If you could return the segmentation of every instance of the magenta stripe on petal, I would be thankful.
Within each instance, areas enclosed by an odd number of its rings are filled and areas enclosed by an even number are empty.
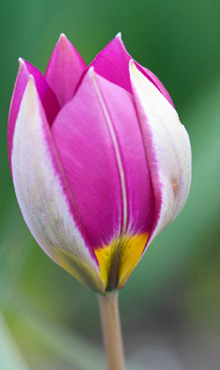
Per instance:
[[[145,149],[133,98],[130,94],[123,89],[109,82],[96,74],[96,79],[111,120],[113,124],[120,150],[126,184],[127,206],[127,222],[126,231],[133,235],[151,231],[154,218],[154,196],[148,164],[146,158]]]
[[[83,224],[88,233],[91,244],[95,247],[108,244],[123,231],[133,234],[145,232],[151,230],[154,214],[154,197],[141,134],[132,96],[123,89],[109,82],[96,74],[90,68],[73,100],[64,107],[57,117],[52,127],[52,134],[77,206]],[[111,126],[114,132],[111,132]]]
[[[55,48],[50,59],[45,76],[46,81],[55,93],[61,107],[74,97],[73,96],[79,81],[83,73],[87,67],[85,63],[80,55],[65,35],[61,34],[61,35]]]
[[[29,63],[19,58],[19,71],[17,77],[10,108],[8,124],[8,148],[10,167],[11,169],[11,157],[13,138],[14,130],[17,117],[19,111],[22,98],[29,79],[30,73],[34,77],[37,89],[39,95],[44,108],[49,123],[52,124],[52,123],[60,108],[58,102],[54,93],[47,84],[42,75],[38,70]]]
[[[52,132],[53,138],[61,159],[62,164],[73,194],[73,196],[84,226],[87,231],[91,243],[93,247],[109,244],[112,239],[121,233],[122,213],[122,198],[120,176],[114,147],[111,134],[107,123],[105,114],[99,100],[94,82],[94,72],[89,70],[72,101],[67,104],[58,115],[52,127]]]

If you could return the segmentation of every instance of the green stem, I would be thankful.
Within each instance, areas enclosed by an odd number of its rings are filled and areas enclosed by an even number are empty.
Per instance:
[[[103,336],[105,348],[106,356],[108,364],[108,370],[125,370],[124,354],[123,347],[121,332],[120,320],[118,306],[118,293],[115,291],[103,295],[97,294],[99,304],[101,319]]]

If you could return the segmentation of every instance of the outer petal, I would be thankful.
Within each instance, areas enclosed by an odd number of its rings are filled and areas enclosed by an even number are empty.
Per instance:
[[[123,173],[124,173],[126,193],[126,209],[125,232],[132,235],[142,234],[151,230],[154,217],[154,195],[151,180],[151,176],[149,170],[145,152],[144,144],[138,118],[136,111],[133,97],[125,90],[111,83],[105,79],[95,74],[95,79],[99,93],[99,98],[105,108],[108,112],[115,133],[121,159]]]
[[[132,93],[132,89],[130,81],[129,70],[129,62],[132,58],[126,49],[121,37],[120,32],[97,56],[91,64],[95,69],[96,72],[110,81],[122,87],[128,91],[128,92]],[[157,77],[148,69],[143,67],[135,61],[135,64],[140,71],[149,79],[165,97],[169,101],[172,106],[173,104],[172,99],[163,85]]]
[[[112,127],[100,102],[96,86],[94,80],[94,74],[91,69],[86,75],[75,96],[61,111],[54,123],[52,129],[52,133],[56,147],[60,156],[62,164],[73,194],[83,224],[88,233],[91,244],[94,248],[101,245],[107,244],[115,237],[119,236],[121,232],[122,216],[123,212],[122,189],[120,174],[120,170],[118,166],[118,156],[117,145]]]
[[[12,160],[13,178],[17,199],[26,222],[30,230],[37,241],[47,254],[58,263],[65,268],[85,284],[91,288],[99,291],[103,291],[103,284],[100,278],[99,271],[95,257],[91,252],[86,242],[86,235],[82,235],[83,230],[78,220],[74,218],[71,198],[65,178],[62,172],[52,140],[45,114],[34,83],[33,77],[30,76],[20,107],[14,132],[13,141]]]
[[[180,122],[176,111],[167,101],[164,97],[155,87],[135,66],[131,61],[130,68],[131,81],[140,122],[143,138],[145,145],[145,150],[151,174],[156,203],[156,210],[154,224],[149,240],[149,243],[175,219],[183,207],[187,198],[189,191],[191,179],[191,150],[188,135],[184,127]]]
[[[151,231],[154,213],[154,196],[139,125],[132,96],[124,90],[97,75],[90,69],[84,79],[82,84],[71,102],[63,108],[53,124],[52,133],[80,215],[85,228],[88,232],[89,238],[94,248],[109,244],[115,238],[126,232],[132,235]]]
[[[49,124],[53,124],[52,123],[60,108],[57,100],[55,95],[48,85],[39,71],[29,63],[19,58],[19,71],[17,77],[12,99],[10,108],[8,126],[8,142],[9,160],[10,162],[12,147],[12,143],[15,125],[21,102],[25,89],[27,85],[30,73],[32,74],[35,80],[37,90],[44,108]]]
[[[95,74],[91,68],[86,75],[73,100],[63,108],[57,117],[52,127],[53,138],[57,148],[81,218],[99,262],[102,277],[106,284],[107,290],[111,290],[118,286],[122,286],[125,282],[141,256],[151,230],[154,218],[154,195],[143,142],[138,120],[132,95],[120,87]]]
[[[61,107],[74,97],[73,96],[76,88],[81,77],[83,73],[87,67],[84,61],[75,48],[63,33],[61,35],[53,52],[46,71],[45,78],[51,88],[55,93]]]

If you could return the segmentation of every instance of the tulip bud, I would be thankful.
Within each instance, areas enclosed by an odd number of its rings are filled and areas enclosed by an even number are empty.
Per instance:
[[[37,242],[50,257],[88,287],[100,293],[120,288],[125,284],[132,271],[153,239],[175,219],[183,207],[189,192],[191,177],[191,151],[188,135],[178,116],[168,92],[154,74],[134,61],[127,52],[119,34],[99,53],[92,63],[87,67],[79,54],[65,36],[61,35],[49,62],[45,77],[28,62],[21,60],[10,109],[8,132],[8,143],[10,166],[17,199],[26,223]]]

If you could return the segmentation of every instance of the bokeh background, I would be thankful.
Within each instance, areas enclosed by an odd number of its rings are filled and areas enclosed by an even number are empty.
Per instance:
[[[126,356],[130,369],[167,370],[216,370],[220,368],[220,229],[219,221],[220,207],[220,0],[166,0],[140,0],[136,2],[129,0],[61,0],[31,0],[0,0],[1,51],[0,56],[0,216],[0,370],[70,370],[105,369],[102,349],[101,332],[96,296],[49,259],[36,244],[25,225],[16,202],[8,165],[6,137],[9,104],[18,67],[17,59],[21,56],[44,72],[51,53],[60,33],[64,32],[88,63],[120,30],[128,51],[138,62],[152,70],[162,81],[170,93],[181,118],[190,135],[193,155],[193,179],[190,195],[183,211],[177,219],[151,246],[133,273],[127,285],[120,293],[120,304]]]

